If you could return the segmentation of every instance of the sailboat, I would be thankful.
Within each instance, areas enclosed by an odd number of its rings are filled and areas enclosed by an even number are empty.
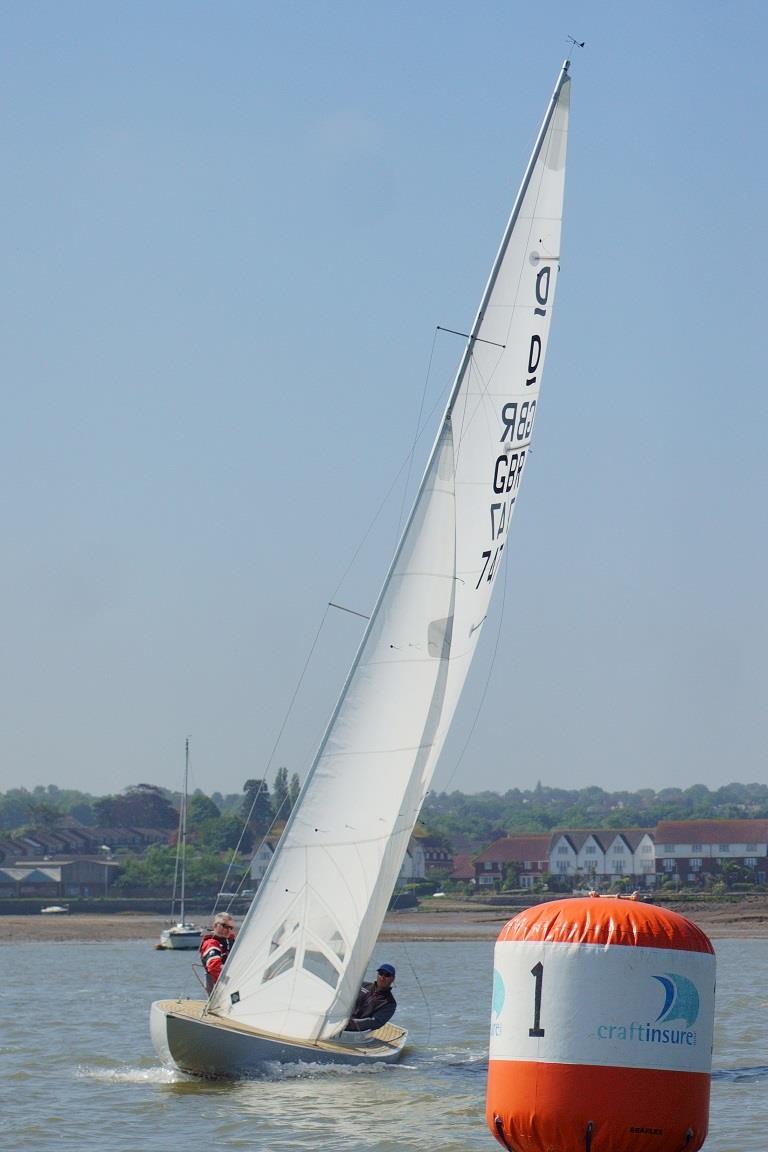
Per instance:
[[[487,613],[530,445],[558,275],[570,82],[568,61],[564,61],[462,355],[447,404],[416,498],[360,645],[288,823],[244,921],[221,976],[208,1000],[162,1000],[151,1005],[151,1033],[159,1056],[186,1072],[209,1078],[254,1075],[266,1061],[356,1064],[398,1061],[408,1034],[391,1022],[369,1033],[344,1031],[376,942],[409,840],[460,697]]]
[[[185,743],[185,768],[177,838],[177,850],[171,911],[171,919],[175,913],[177,880],[179,884],[179,918],[177,922],[161,932],[158,950],[195,950],[199,948],[202,938],[202,930],[185,920],[186,859],[187,807],[188,800],[189,738]]]

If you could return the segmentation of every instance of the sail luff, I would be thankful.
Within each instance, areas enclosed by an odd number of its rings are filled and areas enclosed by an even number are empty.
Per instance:
[[[516,197],[483,293],[456,375],[447,405],[444,420],[450,416],[472,354],[472,348],[482,324],[485,313],[507,251],[510,239],[514,229],[549,127],[564,83],[569,79],[570,60],[566,59],[563,64]]]

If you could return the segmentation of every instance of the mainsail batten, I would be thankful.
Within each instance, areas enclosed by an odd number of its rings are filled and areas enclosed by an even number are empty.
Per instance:
[[[344,1025],[377,938],[415,820],[453,717],[487,612],[530,445],[558,270],[569,87],[566,63],[561,74],[488,283],[413,510],[349,676],[294,811],[209,1004],[210,1013],[301,1040],[332,1036]]]

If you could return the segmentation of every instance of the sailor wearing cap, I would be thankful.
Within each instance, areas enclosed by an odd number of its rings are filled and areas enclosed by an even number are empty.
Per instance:
[[[395,969],[389,962],[379,965],[375,981],[363,983],[346,1028],[350,1031],[368,1031],[382,1027],[393,1016],[397,1005],[391,990],[395,977]]]

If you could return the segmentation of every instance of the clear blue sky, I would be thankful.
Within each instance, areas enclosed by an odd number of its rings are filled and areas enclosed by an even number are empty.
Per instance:
[[[269,757],[328,599],[367,611],[375,597],[401,515],[402,485],[373,520],[411,445],[426,380],[428,411],[449,382],[461,343],[441,335],[428,373],[435,325],[468,325],[571,33],[587,44],[575,51],[562,270],[534,450],[509,542],[503,617],[500,597],[435,788],[690,786],[765,779],[767,738],[765,268],[767,6],[760,0],[628,4],[330,0],[105,4],[101,2],[5,4],[0,18],[2,474],[0,789],[50,783],[102,793],[142,781],[179,786],[185,735],[191,735],[194,786],[238,792],[247,777],[304,770],[360,633],[356,618],[331,612],[284,738]],[[336,585],[373,521],[368,543],[340,591]],[[417,446],[412,489],[433,430]]]

